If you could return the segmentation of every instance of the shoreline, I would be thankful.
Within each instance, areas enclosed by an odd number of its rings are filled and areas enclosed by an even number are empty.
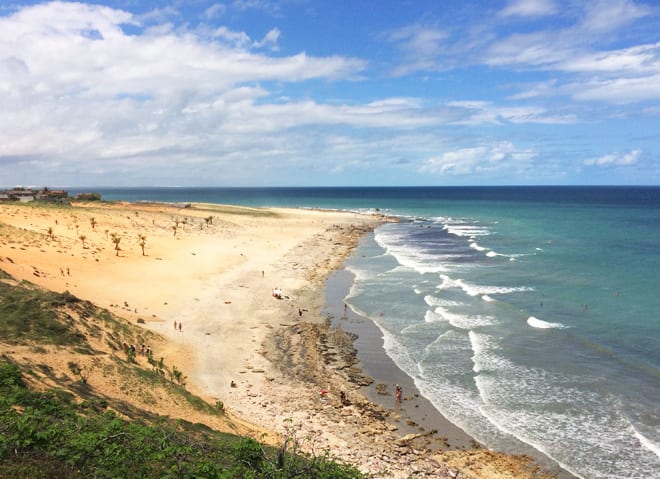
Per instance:
[[[364,374],[359,368],[353,337],[323,316],[329,277],[339,270],[364,235],[387,219],[383,216],[295,209],[254,208],[196,204],[191,208],[126,203],[76,204],[69,207],[6,205],[0,207],[0,233],[4,265],[15,278],[30,280],[45,288],[61,292],[67,290],[133,322],[145,322],[145,329],[158,333],[166,341],[159,352],[189,376],[189,390],[213,403],[220,400],[232,415],[265,431],[261,439],[279,445],[283,438],[294,438],[304,451],[328,451],[331,456],[354,465],[375,478],[439,477],[466,478],[542,478],[529,458],[495,453],[483,449],[443,451],[439,456],[425,443],[427,430],[405,434],[401,421],[391,422],[388,408],[368,398],[361,385]],[[431,415],[419,398],[404,400],[402,410],[417,409],[424,412],[410,427],[417,431]],[[156,412],[174,417],[189,418],[174,404],[158,404]],[[118,395],[98,375],[89,380],[97,390]],[[112,231],[122,238],[121,249],[115,250],[108,237]],[[140,249],[138,237],[146,234],[146,251]],[[283,300],[271,295],[273,288],[283,289]],[[405,383],[404,397],[414,389]],[[446,423],[438,427],[443,437]],[[341,392],[348,400],[342,405]]]
[[[480,450],[491,451],[496,455],[500,454],[483,445],[462,429],[450,421],[428,400],[421,394],[412,378],[402,371],[384,349],[382,332],[374,322],[355,313],[350,307],[344,312],[344,299],[349,292],[353,281],[353,275],[347,270],[343,268],[330,273],[326,286],[326,304],[322,313],[337,325],[349,333],[357,336],[354,343],[357,350],[358,368],[374,382],[370,385],[362,386],[361,391],[368,400],[384,408],[388,413],[387,420],[398,429],[397,434],[401,437],[407,435],[424,435],[424,446],[432,453],[439,452],[438,459],[447,461],[454,451],[467,451],[470,455]],[[528,464],[534,464],[555,479],[572,479],[576,477],[551,459],[527,444],[520,442],[520,452],[501,452],[501,454]],[[403,400],[398,405],[394,396],[394,388],[396,384],[403,387]]]
[[[373,380],[372,385],[362,386],[362,392],[370,401],[382,405],[389,413],[389,421],[399,428],[401,435],[429,433],[424,445],[434,451],[444,451],[452,449],[464,450],[479,447],[478,442],[471,436],[444,417],[427,399],[422,396],[411,378],[399,368],[383,349],[381,331],[371,320],[360,317],[349,308],[344,316],[343,300],[348,293],[352,280],[351,273],[343,269],[331,273],[326,285],[326,297],[327,303],[323,313],[331,317],[332,321],[348,332],[357,335],[355,342],[359,363],[357,367]],[[401,385],[403,391],[401,403],[397,403],[394,392],[395,384]]]

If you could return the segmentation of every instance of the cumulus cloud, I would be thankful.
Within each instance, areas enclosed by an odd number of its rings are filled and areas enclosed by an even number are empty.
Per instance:
[[[272,132],[323,122],[370,123],[368,112],[337,108],[315,103],[268,104],[269,92],[258,86],[259,82],[273,81],[287,83],[319,79],[345,79],[358,75],[365,65],[363,60],[339,56],[315,57],[304,54],[276,57],[250,52],[255,47],[276,48],[280,30],[272,29],[262,40],[254,41],[244,33],[220,29],[215,42],[169,24],[145,25],[144,20],[124,11],[95,5],[56,2],[26,7],[0,19],[0,101],[3,113],[0,117],[0,164],[22,165],[22,171],[41,172],[46,178],[72,181],[82,173],[90,175],[122,170],[139,179],[148,170],[154,175],[174,174],[178,165],[191,163],[190,174],[201,178],[222,164],[235,162],[235,154],[248,156],[255,146],[270,147],[267,140],[257,141],[250,135],[255,131]],[[390,120],[398,121],[397,112],[392,110]],[[254,154],[255,163],[264,155]],[[9,173],[6,169],[2,177],[7,181]],[[124,31],[128,25],[132,28],[130,35]],[[285,121],[290,114],[296,121]]]
[[[537,154],[533,149],[518,149],[510,142],[501,142],[489,145],[483,145],[449,151],[423,161],[419,168],[421,172],[442,175],[457,175],[480,174],[504,170],[513,171],[524,166],[525,163],[534,158]]]
[[[26,7],[0,19],[0,101],[3,113],[0,117],[0,163],[23,164],[25,171],[41,171],[46,177],[69,181],[81,175],[102,175],[112,170],[139,183],[150,176],[185,175],[189,182],[210,180],[209,171],[226,183],[228,170],[240,160],[247,178],[256,178],[251,171],[266,172],[263,162],[277,158],[295,162],[297,158],[310,158],[309,148],[318,147],[324,127],[394,130],[403,131],[439,125],[448,121],[447,111],[430,109],[417,99],[404,97],[386,98],[365,103],[330,103],[304,98],[283,98],[278,94],[291,83],[319,80],[330,81],[357,79],[366,66],[364,60],[336,55],[317,58],[303,53],[276,57],[254,52],[255,48],[276,49],[280,31],[275,27],[257,42],[244,33],[219,26],[214,37],[165,23],[144,25],[143,20],[125,11],[93,5],[57,2]],[[369,141],[365,140],[358,150],[368,151]],[[276,84],[278,95],[263,85]],[[350,163],[356,158],[332,158]]]
[[[626,153],[613,153],[601,156],[601,157],[585,160],[584,164],[588,166],[606,167],[627,166],[631,166],[637,164],[642,154],[642,150],[636,149]]]

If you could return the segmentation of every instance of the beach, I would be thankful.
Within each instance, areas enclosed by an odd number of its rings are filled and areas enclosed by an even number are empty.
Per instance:
[[[365,234],[389,219],[383,216],[301,209],[269,209],[201,204],[107,203],[74,203],[71,207],[0,204],[1,244],[0,267],[16,278],[28,280],[53,291],[68,291],[164,337],[159,351],[187,375],[187,388],[212,403],[220,401],[231,415],[260,429],[264,441],[279,445],[285,437],[299,442],[303,450],[328,453],[378,477],[544,477],[538,467],[526,456],[507,456],[477,446],[470,437],[443,419],[394,365],[376,359],[379,371],[362,369],[355,349],[350,314],[342,315],[342,281],[325,288],[329,276],[339,270]],[[369,345],[381,359],[376,337],[361,345],[363,354]],[[406,388],[398,404],[393,393],[396,382]],[[176,406],[162,412],[178,418]]]

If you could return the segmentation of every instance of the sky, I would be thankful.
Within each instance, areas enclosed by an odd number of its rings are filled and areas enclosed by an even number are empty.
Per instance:
[[[656,0],[428,0],[230,0],[55,2],[0,0],[0,185],[81,186],[439,186],[506,185],[660,185],[660,1]]]

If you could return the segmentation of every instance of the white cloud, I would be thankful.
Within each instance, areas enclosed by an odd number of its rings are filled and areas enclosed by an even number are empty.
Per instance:
[[[648,15],[652,10],[645,6],[636,3],[630,0],[592,0],[584,3],[584,16],[579,28],[586,31],[599,33],[612,31],[623,27],[638,19]]]
[[[557,13],[557,7],[553,1],[549,0],[512,0],[500,13],[500,15],[505,16],[534,17],[538,17],[551,15]]]
[[[492,144],[460,149],[446,152],[439,156],[432,157],[422,162],[419,170],[423,173],[429,173],[441,175],[465,175],[491,173],[497,171],[514,171],[520,168],[524,168],[526,163],[537,155],[533,149],[519,149],[509,142],[500,142]]]
[[[405,63],[397,68],[394,73],[397,75],[404,75],[415,71],[440,69],[441,65],[438,63],[438,59],[445,51],[445,45],[441,42],[448,37],[448,33],[443,30],[418,24],[414,24],[394,30],[389,32],[387,36],[388,41],[397,45],[399,49],[403,52],[405,59]]]
[[[215,3],[207,8],[204,12],[204,18],[211,20],[218,18],[222,16],[226,13],[227,9],[226,5],[221,3]]]
[[[397,149],[392,131],[403,132],[445,124],[450,119],[446,110],[429,108],[417,99],[408,97],[385,98],[367,103],[325,103],[306,98],[283,99],[281,93],[287,84],[312,80],[344,80],[358,77],[366,66],[363,60],[339,56],[317,57],[301,54],[275,57],[249,51],[256,46],[275,48],[280,35],[278,28],[267,33],[261,41],[255,42],[244,33],[220,28],[216,40],[169,24],[156,24],[143,31],[125,33],[122,28],[128,24],[141,29],[140,21],[127,12],[92,5],[55,3],[23,8],[14,14],[0,18],[0,102],[4,114],[0,115],[0,162],[22,163],[24,171],[40,171],[52,181],[81,181],[81,175],[100,175],[113,171],[111,182],[122,178],[150,184],[157,178],[177,175],[190,184],[201,181],[228,181],[227,171],[246,175],[244,182],[255,178],[255,172],[266,172],[265,161],[294,162],[309,158],[310,152],[328,146],[323,139],[329,126],[347,130],[355,142],[352,157],[327,156],[324,168],[330,172],[329,157],[343,164],[361,164],[380,154],[370,150],[378,138],[390,138],[392,151]],[[277,96],[264,85],[276,84]],[[233,170],[238,161],[242,166],[241,173]]]
[[[179,157],[194,158],[208,166],[232,153],[232,148],[249,150],[256,142],[246,133],[231,141],[225,137],[236,132],[282,132],[287,128],[320,124],[353,124],[383,126],[383,122],[421,124],[409,108],[393,107],[379,120],[383,108],[369,105],[346,107],[299,101],[289,104],[269,103],[270,93],[258,84],[271,81],[284,84],[316,79],[335,80],[356,77],[365,66],[365,61],[340,56],[316,57],[303,54],[275,57],[252,53],[247,49],[256,46],[276,48],[280,32],[274,28],[256,43],[242,32],[219,30],[222,40],[215,41],[167,24],[156,25],[140,32],[128,34],[122,30],[127,24],[141,29],[140,20],[128,12],[94,5],[55,2],[26,7],[0,19],[0,161],[25,162],[40,158],[39,165],[51,173],[67,174],[83,171],[100,171],[129,165],[159,161],[165,164],[176,164]],[[168,169],[157,169],[159,174]]]
[[[234,0],[231,5],[234,9],[241,11],[252,10],[259,10],[268,13],[272,15],[278,15],[280,12],[280,6],[277,1],[267,0]]]
[[[500,125],[505,123],[520,124],[567,124],[576,122],[576,116],[569,114],[559,115],[555,113],[551,113],[544,108],[532,106],[514,106],[508,107],[496,105],[489,102],[479,101],[450,101],[447,106],[462,110],[460,119],[453,122],[457,124],[468,125],[476,125],[487,124]]]
[[[230,45],[239,48],[246,48],[251,42],[250,37],[244,32],[238,32],[232,31],[224,26],[220,26],[212,33],[215,38],[221,39]]]
[[[640,45],[628,48],[616,50],[597,52],[585,52],[578,54],[574,57],[566,58],[558,65],[558,69],[571,72],[604,73],[617,73],[626,72],[627,74],[636,73],[649,73],[660,72],[660,42],[654,44]]]
[[[651,76],[647,76],[626,78],[621,78],[606,80],[595,79],[584,83],[576,84],[570,86],[573,92],[573,99],[584,101],[597,101],[621,104],[650,100],[660,100],[660,73]]]
[[[626,153],[613,153],[601,156],[601,157],[585,160],[584,164],[588,166],[608,167],[615,166],[631,166],[637,164],[642,154],[642,150],[636,149]]]
[[[273,51],[278,51],[278,43],[281,33],[278,28],[273,28],[266,34],[262,40],[254,43],[255,48],[268,48]]]

